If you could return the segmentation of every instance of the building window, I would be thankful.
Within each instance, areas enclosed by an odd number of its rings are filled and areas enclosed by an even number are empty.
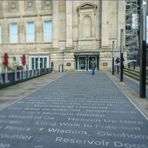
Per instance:
[[[49,56],[30,56],[29,59],[29,70],[41,69],[45,69],[49,68]]]
[[[18,24],[16,23],[11,23],[9,27],[9,31],[10,35],[9,33],[10,37],[9,40],[10,38],[10,43],[17,43],[18,41]]]
[[[43,30],[43,34],[44,42],[51,42],[52,40],[52,21],[44,21]]]
[[[34,22],[27,22],[26,27],[26,42],[30,42],[28,43],[32,42],[35,42],[35,26]]]
[[[0,45],[2,42],[2,26],[0,24]]]

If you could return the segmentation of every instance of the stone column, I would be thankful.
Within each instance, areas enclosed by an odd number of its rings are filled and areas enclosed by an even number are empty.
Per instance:
[[[0,5],[0,16],[2,16],[3,8],[2,7],[2,3],[4,2],[1,2]]]
[[[23,15],[25,10],[24,11],[25,7],[24,1],[18,1],[19,14],[22,16]]]
[[[107,0],[102,0],[102,21],[101,24],[102,22],[101,26],[102,24],[101,29],[102,36],[101,34],[102,44],[101,42],[102,48],[105,47],[103,48],[109,47],[109,22],[108,18],[109,16],[108,11],[110,6],[108,4],[109,1]]]
[[[4,18],[3,21],[2,32],[2,36],[3,34],[2,38],[4,45],[4,46],[8,46],[6,45],[9,44],[9,25],[7,21],[7,18]]]
[[[39,43],[43,41],[43,34],[42,36],[43,32],[43,24],[42,20],[40,16],[37,16],[36,23],[36,42],[38,42]]]
[[[25,12],[25,2],[23,1],[18,1],[19,5],[18,8],[19,6],[20,18],[18,22],[19,22],[19,37],[18,35],[19,41],[21,44],[26,42],[25,35],[26,37],[25,32],[25,27],[26,23],[25,25],[23,16]]]
[[[26,37],[25,33],[25,29],[26,23],[24,23],[24,18],[22,17],[20,17],[19,22],[19,42],[22,43],[26,43],[26,38],[24,37]]]
[[[53,0],[52,3],[53,18],[52,20],[53,22],[53,47],[54,49],[58,49],[59,47],[59,17],[58,10],[59,6],[58,8],[59,2],[58,0]]]
[[[72,46],[72,1],[66,0],[66,46],[67,48],[71,48]]]
[[[96,14],[92,15],[91,16],[92,20],[91,24],[92,22],[92,37],[96,38]]]
[[[125,14],[126,4],[125,0],[121,1],[118,1],[118,23],[117,21],[118,27],[118,44],[117,42],[118,46],[117,44],[118,48],[120,48],[120,39],[121,29],[124,29],[124,33],[125,31]]]

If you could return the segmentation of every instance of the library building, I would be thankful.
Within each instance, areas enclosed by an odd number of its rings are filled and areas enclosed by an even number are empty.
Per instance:
[[[111,68],[112,52],[112,42],[115,41],[115,57],[119,56],[120,46],[120,37],[121,29],[125,29],[125,1],[113,0],[79,0],[75,1],[69,0],[32,0],[34,1],[26,0],[3,0],[0,4],[0,72],[4,72],[4,66],[3,62],[7,54],[8,60],[8,70],[13,72],[17,68],[22,65],[23,58],[25,58],[25,69],[31,70],[36,69],[50,68],[52,64],[55,71],[58,71],[60,66],[62,66],[63,71],[87,71],[91,70],[91,60],[95,61],[98,70],[101,69],[107,69]]]

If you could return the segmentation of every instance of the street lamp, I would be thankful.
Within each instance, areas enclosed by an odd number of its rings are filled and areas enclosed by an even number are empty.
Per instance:
[[[122,83],[123,79],[123,60],[124,60],[123,56],[124,42],[124,31],[125,30],[121,29],[121,35],[120,42],[121,40],[120,45],[120,80]]]
[[[112,45],[112,75],[114,75],[114,54],[115,46],[115,42],[113,40]]]
[[[146,22],[146,18],[147,4],[147,0],[141,0],[140,19],[141,24],[140,29],[140,42],[141,40],[140,45],[140,96],[141,98],[145,98],[146,96],[146,25],[147,27]]]

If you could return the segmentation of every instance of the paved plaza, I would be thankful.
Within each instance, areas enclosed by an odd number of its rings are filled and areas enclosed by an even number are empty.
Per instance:
[[[114,83],[108,76],[106,73],[100,72],[93,76],[88,72],[78,72],[74,73],[68,73],[37,90],[14,103],[4,108],[0,112],[0,148],[148,148],[148,121],[129,99]]]

